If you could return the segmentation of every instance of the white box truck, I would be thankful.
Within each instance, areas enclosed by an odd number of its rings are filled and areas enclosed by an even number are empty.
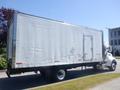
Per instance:
[[[46,76],[52,77],[57,80],[59,81],[64,79],[66,75],[67,69],[83,66],[92,66],[95,68],[100,65],[105,64],[111,70],[115,70],[117,62],[116,62],[114,57],[109,53],[107,52],[105,55],[105,50],[103,42],[103,32],[99,30],[94,29],[81,26],[72,25],[61,21],[58,21],[47,18],[35,16],[15,11],[9,27],[8,38],[7,51],[8,63],[7,74],[10,78],[11,73],[12,74],[24,72],[35,71],[35,72],[39,71]]]

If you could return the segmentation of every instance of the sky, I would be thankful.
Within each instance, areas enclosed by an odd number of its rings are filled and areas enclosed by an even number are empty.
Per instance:
[[[111,28],[120,27],[120,0],[0,0],[0,7],[12,8],[13,9],[26,13],[39,16],[45,17],[49,18],[66,22],[71,24],[80,25],[87,27],[93,28],[99,30],[103,30],[104,34],[104,40],[106,44],[108,41],[108,28]]]

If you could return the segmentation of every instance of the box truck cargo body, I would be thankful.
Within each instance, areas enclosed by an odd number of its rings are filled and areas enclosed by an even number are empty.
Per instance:
[[[8,67],[9,65],[8,72],[11,73],[16,71],[16,70],[20,71],[39,70],[45,70],[45,68],[54,68],[52,67],[66,69],[78,66],[84,66],[82,65],[89,66],[93,66],[98,64],[99,63],[104,62],[104,57],[103,36],[103,32],[99,30],[94,29],[81,26],[78,26],[62,22],[63,21],[58,21],[46,18],[34,16],[32,15],[26,14],[19,12],[15,12],[10,24],[8,36]]]

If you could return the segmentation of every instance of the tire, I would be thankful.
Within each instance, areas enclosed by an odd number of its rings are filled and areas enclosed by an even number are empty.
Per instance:
[[[93,67],[94,70],[101,70],[100,66],[101,68],[101,65],[99,64],[95,65]]]
[[[98,70],[98,69],[97,65],[94,65],[93,68],[94,70]]]
[[[116,69],[116,62],[112,62],[110,67],[109,68],[110,71],[115,71]]]
[[[55,69],[54,80],[57,81],[61,81],[65,79],[66,75],[66,70],[62,69],[57,69],[56,71]]]

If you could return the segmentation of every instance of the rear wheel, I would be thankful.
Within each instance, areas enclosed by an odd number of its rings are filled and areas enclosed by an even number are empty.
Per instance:
[[[65,79],[66,75],[66,70],[62,69],[58,69],[55,71],[54,78],[56,81],[61,81]]]

